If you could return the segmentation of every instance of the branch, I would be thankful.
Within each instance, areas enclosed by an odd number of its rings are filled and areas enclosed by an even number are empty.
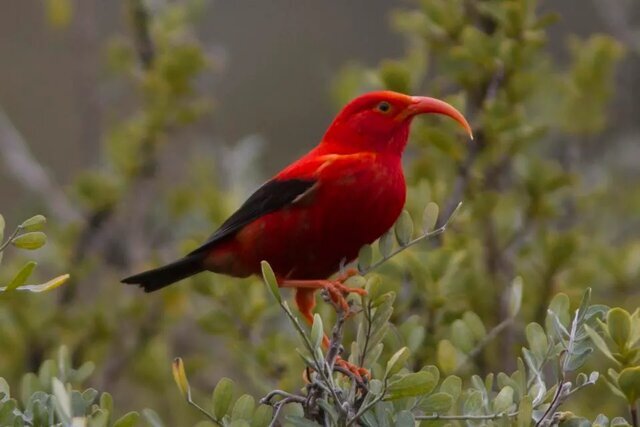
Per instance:
[[[63,222],[72,222],[82,219],[82,214],[75,208],[61,189],[53,180],[43,166],[33,157],[23,136],[14,125],[4,111],[0,107],[0,154],[3,158],[8,172],[17,181],[27,189],[37,194],[55,216]]]
[[[451,222],[458,212],[462,205],[462,202],[458,202],[455,208],[445,221],[439,228],[423,234],[419,236],[393,251],[378,261],[370,265],[368,268],[359,270],[360,275],[366,275],[386,262],[398,254],[424,240],[443,234]]]
[[[442,415],[438,414],[426,415],[418,415],[413,418],[416,420],[492,420],[501,418],[505,417],[510,418],[514,418],[518,416],[518,412],[514,412],[510,413],[502,413],[483,415]]]

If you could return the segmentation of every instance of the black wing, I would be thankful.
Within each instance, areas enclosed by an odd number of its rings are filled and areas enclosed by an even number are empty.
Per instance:
[[[226,220],[208,239],[204,244],[190,253],[190,255],[205,251],[218,242],[234,234],[244,226],[262,216],[290,205],[298,200],[315,185],[316,180],[291,179],[286,180],[271,180],[265,183],[252,194],[239,209]]]

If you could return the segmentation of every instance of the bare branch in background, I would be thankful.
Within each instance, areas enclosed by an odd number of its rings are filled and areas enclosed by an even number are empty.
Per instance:
[[[70,202],[62,190],[54,181],[42,165],[33,157],[23,136],[14,125],[4,111],[0,107],[0,154],[10,175],[25,188],[37,194],[45,203],[50,211],[62,222],[70,222],[82,219],[82,215]]]

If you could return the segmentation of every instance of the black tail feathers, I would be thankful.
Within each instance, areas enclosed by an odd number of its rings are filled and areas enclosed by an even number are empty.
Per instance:
[[[176,282],[204,271],[202,256],[201,253],[187,256],[167,265],[151,270],[147,271],[122,279],[122,283],[138,285],[143,288],[145,292],[152,292],[163,288]]]

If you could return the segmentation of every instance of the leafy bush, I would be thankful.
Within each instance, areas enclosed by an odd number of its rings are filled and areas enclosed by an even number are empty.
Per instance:
[[[437,0],[406,2],[390,16],[393,27],[406,41],[406,54],[369,68],[356,64],[344,68],[337,77],[333,96],[339,105],[364,90],[383,88],[442,97],[470,116],[477,140],[465,146],[446,122],[429,118],[414,124],[406,166],[409,203],[395,230],[360,252],[360,277],[351,278],[351,286],[366,286],[370,295],[353,305],[359,312],[348,321],[328,303],[319,305],[314,329],[299,325],[283,299],[277,305],[257,280],[204,275],[150,297],[117,284],[126,272],[161,263],[193,248],[242,201],[243,195],[262,178],[256,162],[260,145],[250,137],[230,149],[202,148],[192,136],[198,129],[191,125],[210,111],[201,86],[219,60],[199,44],[193,26],[203,2],[148,2],[134,0],[124,3],[129,30],[111,40],[106,51],[116,103],[109,107],[99,160],[78,176],[63,195],[68,208],[51,222],[51,242],[37,255],[43,271],[71,271],[73,279],[50,299],[11,291],[0,294],[0,361],[2,414],[25,421],[36,399],[62,425],[72,417],[113,421],[125,411],[153,406],[168,424],[268,425],[275,414],[283,424],[342,423],[377,425],[515,424],[624,425],[623,414],[635,425],[638,391],[638,283],[640,279],[640,245],[629,230],[637,221],[640,186],[628,184],[628,176],[601,159],[612,144],[601,144],[616,65],[625,52],[620,43],[606,34],[570,39],[567,62],[556,60],[547,44],[547,27],[558,19],[529,0]],[[32,389],[20,387],[24,372],[39,371],[63,343],[73,361],[93,360],[98,369],[88,380],[90,386],[112,393],[117,415],[92,390],[76,408],[82,380],[56,373]],[[33,265],[19,255],[5,258],[0,275],[4,289],[44,290],[66,278],[31,289],[27,277]],[[333,371],[339,344],[346,345],[344,356],[371,369],[373,379],[366,384]],[[73,19],[72,2],[47,2],[56,29]],[[44,242],[39,230],[23,228],[15,236],[30,248]],[[199,406],[206,415],[180,403],[179,390],[192,402],[204,402],[203,390],[214,389],[213,400]],[[337,331],[331,351],[317,347],[321,330]],[[171,387],[170,361],[178,354],[185,358],[173,363],[179,391]],[[20,402],[9,400],[6,383],[19,392]],[[48,215],[58,211],[40,194]],[[132,100],[132,105],[120,109],[119,98]],[[71,401],[72,412],[54,403]],[[14,237],[0,241],[4,250]],[[146,423],[161,425],[151,415]]]
[[[115,420],[114,416],[113,399],[109,393],[101,393],[92,388],[81,390],[73,388],[72,384],[76,385],[84,383],[96,368],[92,362],[87,362],[77,368],[72,368],[67,348],[61,347],[55,360],[46,360],[40,367],[37,373],[27,373],[21,378],[20,398],[12,398],[8,383],[0,376],[0,425],[18,427],[26,426],[41,427],[51,426],[122,427],[130,427],[136,425],[141,417],[138,412],[130,412]],[[161,426],[162,424],[158,416],[154,411],[147,409],[142,413],[151,426]]]

